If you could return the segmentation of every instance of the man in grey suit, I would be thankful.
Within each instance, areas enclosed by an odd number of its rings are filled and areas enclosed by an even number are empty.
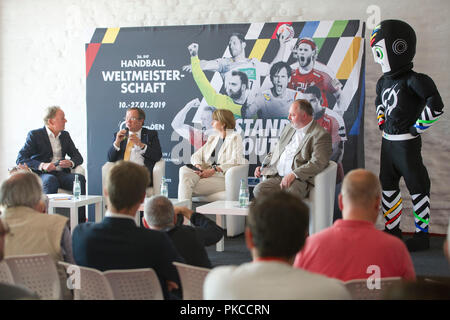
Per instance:
[[[280,139],[273,152],[269,153],[263,161],[262,165],[255,169],[255,177],[260,177],[263,175],[266,179],[257,185],[254,190],[255,198],[282,189],[295,194],[303,198],[307,197],[312,186],[314,186],[314,177],[327,167],[332,151],[332,142],[330,134],[313,119],[313,109],[311,105],[307,100],[300,99],[294,101],[291,105],[289,111],[289,119],[291,123],[284,128],[280,136]]]

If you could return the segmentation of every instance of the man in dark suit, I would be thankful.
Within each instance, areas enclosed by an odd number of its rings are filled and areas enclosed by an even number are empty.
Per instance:
[[[146,168],[129,161],[118,161],[107,174],[104,193],[107,199],[108,209],[102,222],[80,224],[74,229],[72,237],[73,254],[75,261],[79,265],[97,269],[101,271],[116,269],[153,268],[158,276],[165,298],[171,298],[180,294],[178,290],[180,284],[177,272],[172,262],[177,261],[184,262],[176,250],[167,234],[160,232],[138,227],[135,222],[135,215],[140,205],[145,200],[146,188],[149,182],[149,174]]]
[[[145,112],[139,108],[129,108],[126,113],[126,128],[115,133],[115,139],[108,152],[108,162],[115,162],[119,160],[124,160],[133,162],[145,166],[148,170],[150,174],[150,180],[149,185],[152,185],[153,178],[152,173],[155,163],[161,159],[162,155],[161,147],[159,141],[157,131],[148,129],[143,127],[145,119]]]
[[[177,250],[185,260],[187,264],[207,268],[211,268],[212,266],[207,253],[204,247],[216,244],[223,236],[223,229],[214,222],[203,215],[195,212],[185,207],[173,207],[172,202],[164,196],[155,196],[145,202],[143,225],[147,228],[166,232],[172,240]],[[191,222],[192,226],[183,225],[184,216]]]
[[[46,109],[44,119],[45,127],[30,131],[27,136],[25,144],[19,152],[16,162],[16,164],[25,164],[36,173],[40,176],[43,184],[43,193],[48,194],[57,193],[58,188],[72,190],[75,176],[70,170],[83,163],[83,158],[74,144],[68,132],[64,131],[66,122],[65,115],[62,109],[57,106],[53,106]],[[85,189],[85,185],[86,181],[84,175],[78,174],[81,188],[81,194],[86,194]],[[85,206],[79,208],[79,223],[85,222]],[[70,160],[66,159],[66,155],[70,157]]]

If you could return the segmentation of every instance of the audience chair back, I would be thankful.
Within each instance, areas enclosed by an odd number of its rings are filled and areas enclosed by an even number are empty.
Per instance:
[[[204,280],[211,269],[198,267],[177,262],[173,262],[173,263],[177,269],[180,279],[182,288],[183,300],[203,300],[203,288]]]
[[[62,295],[60,281],[54,260],[47,254],[37,254],[33,255],[9,256],[4,259],[4,260],[8,266],[14,281],[14,284],[23,286],[37,293],[41,299],[50,300],[58,300],[62,299]]]
[[[353,300],[382,300],[385,292],[389,290],[392,286],[401,282],[403,278],[397,277],[389,277],[385,278],[381,278],[379,288],[368,288],[375,284],[368,285],[368,279],[356,279],[345,282],[344,283],[345,286],[350,293]]]
[[[78,174],[85,176],[86,176],[84,167],[80,165],[71,170],[71,173]],[[57,193],[73,194],[73,190],[67,190],[62,188],[58,188]]]
[[[333,223],[333,217],[335,197],[335,193],[337,169],[337,164],[333,161],[329,161],[329,165],[321,172],[314,177],[314,188],[310,191],[309,198],[304,200],[306,204],[308,204],[310,211],[309,234],[311,235],[331,226]]]
[[[111,286],[109,284],[107,279],[103,276],[102,272],[92,268],[84,267],[63,262],[57,262],[65,268],[68,276],[67,283],[70,288],[73,289],[74,295],[74,300],[113,300],[114,298]]]
[[[145,269],[115,270],[106,271],[103,274],[109,282],[113,292],[114,298],[120,300],[164,300],[163,292],[158,278],[155,271],[149,267]]]
[[[5,261],[1,261],[3,262],[0,262],[0,283],[13,284],[14,284],[14,280],[11,272],[6,262]]]

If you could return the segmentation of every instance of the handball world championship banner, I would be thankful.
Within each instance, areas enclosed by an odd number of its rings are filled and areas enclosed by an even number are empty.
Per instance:
[[[150,27],[114,28],[96,28],[89,44],[86,44],[86,82],[89,194],[101,194],[101,167],[107,160],[107,151],[113,142],[115,132],[125,127],[124,116],[129,107],[142,108],[146,114],[145,127],[157,131],[166,163],[166,177],[169,181],[169,196],[177,197],[178,171],[181,165],[190,162],[190,156],[205,142],[208,135],[212,133],[211,116],[215,107],[232,110],[236,119],[236,129],[243,137],[245,155],[251,165],[249,175],[253,176],[253,170],[274,147],[284,126],[288,123],[288,109],[293,100],[301,98],[308,99],[314,107],[315,119],[331,133],[333,142],[333,160],[339,163],[341,176],[350,169],[364,166],[364,142],[363,127],[364,105],[364,23],[357,20],[323,21]]]

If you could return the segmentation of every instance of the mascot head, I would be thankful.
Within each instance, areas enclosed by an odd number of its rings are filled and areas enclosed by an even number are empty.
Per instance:
[[[383,20],[373,31],[370,39],[370,43],[375,61],[381,65],[383,73],[392,73],[411,63],[414,57],[416,48],[416,36],[414,31],[410,25],[405,22],[398,20]]]

